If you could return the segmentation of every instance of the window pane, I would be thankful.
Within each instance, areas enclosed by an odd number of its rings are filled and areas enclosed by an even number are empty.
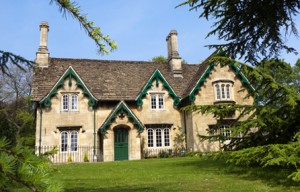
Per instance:
[[[170,129],[169,128],[165,128],[164,131],[164,141],[165,147],[171,146],[170,145]]]
[[[221,93],[222,99],[225,99],[225,85],[223,83],[221,86]]]
[[[221,99],[220,94],[220,88],[218,84],[216,86],[215,84],[216,90],[216,96],[217,100],[220,100]]]
[[[221,125],[220,128],[220,135],[226,138],[226,137],[230,137],[231,133],[231,130],[228,130],[229,126],[227,125]]]
[[[156,147],[161,147],[162,145],[162,136],[161,129],[156,129]]]
[[[226,93],[227,99],[230,99],[230,85],[228,83],[226,86]]]
[[[164,100],[163,95],[159,95],[158,99],[158,103],[159,109],[164,109]]]
[[[78,132],[76,131],[72,131],[71,134],[71,151],[77,151],[78,147]]]
[[[73,94],[71,100],[71,110],[77,110],[78,108],[78,96],[75,94]]]
[[[61,151],[64,152],[68,151],[68,133],[66,131],[62,131],[64,132],[61,132]]]
[[[67,111],[69,109],[68,104],[68,102],[69,98],[68,100],[68,95],[64,94],[66,95],[63,95],[63,99],[62,104],[63,106],[62,107],[63,111]]]
[[[156,109],[157,108],[156,105],[156,96],[157,95],[153,94],[151,96],[151,109]]]
[[[148,147],[153,147],[153,129],[148,129]]]

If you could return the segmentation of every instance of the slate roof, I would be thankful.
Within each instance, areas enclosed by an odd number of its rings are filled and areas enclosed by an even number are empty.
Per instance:
[[[39,101],[45,97],[70,66],[74,69],[90,91],[98,100],[112,100],[116,101],[123,100],[135,100],[150,78],[157,68],[168,82],[176,94],[181,98],[189,93],[207,67],[207,64],[194,65],[188,64],[182,64],[182,71],[183,78],[177,77],[173,77],[171,70],[167,63],[160,63],[141,61],[127,61],[105,60],[75,59],[57,58],[49,58],[49,66],[46,68],[36,68],[32,88],[32,101]]]

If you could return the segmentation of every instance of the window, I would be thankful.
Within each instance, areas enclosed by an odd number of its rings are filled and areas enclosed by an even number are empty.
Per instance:
[[[68,133],[66,131],[62,131],[61,134],[61,151],[64,152],[68,151]]]
[[[78,109],[78,96],[76,94],[72,94],[71,99],[71,110],[73,111],[77,111]]]
[[[78,111],[78,95],[76,94],[64,94],[62,97],[62,110],[65,111]]]
[[[61,152],[67,152],[69,151],[74,152],[78,151],[78,131],[62,131],[61,134]]]
[[[162,134],[161,129],[156,129],[156,146],[158,147],[162,147]]]
[[[148,147],[170,147],[170,128],[158,128],[155,126],[152,127],[154,128],[148,128],[147,131],[147,139]],[[162,125],[161,127],[163,127]]]
[[[214,87],[215,87],[215,93],[216,97],[215,95],[216,100],[220,101],[225,100],[232,100],[232,93],[231,86],[232,88],[232,83],[219,82],[217,83],[216,83]]]
[[[154,132],[153,134],[153,129],[148,129],[147,134],[148,132],[148,147],[153,147],[154,145],[153,138]]]
[[[165,128],[164,131],[164,145],[167,147],[171,146],[170,145],[170,129],[169,128]]]
[[[224,138],[229,138],[231,135],[231,130],[228,129],[230,128],[229,125],[222,125],[219,127],[220,131],[220,136],[222,136]]]
[[[62,98],[64,99],[62,99],[63,105],[62,104],[63,108],[62,106],[63,110],[64,111],[68,111],[69,107],[69,101],[68,97],[69,99],[68,95],[64,94]]]
[[[209,133],[210,138],[211,136],[210,141],[215,141],[216,137],[219,135],[220,135],[220,139],[223,140],[227,140],[231,137],[231,133],[230,126],[225,124],[218,126],[217,128],[216,125],[210,125],[209,128],[208,133],[209,131]]]
[[[160,109],[164,109],[164,95],[162,94],[151,94],[151,109],[156,109],[154,110]]]
[[[71,151],[77,151],[78,145],[78,132],[76,131],[72,131],[71,134]]]

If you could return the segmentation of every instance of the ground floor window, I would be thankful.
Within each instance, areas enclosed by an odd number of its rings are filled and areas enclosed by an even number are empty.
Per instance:
[[[147,125],[147,139],[148,147],[160,147],[158,148],[165,147],[170,147],[170,126],[168,125]]]
[[[230,126],[226,124],[223,124],[218,126],[216,125],[210,125],[209,127],[209,131],[208,129],[210,138],[211,141],[217,140],[215,139],[219,136],[220,136],[220,140],[229,140],[231,136],[232,131],[230,130]]]
[[[60,132],[60,138],[61,148],[61,152],[66,152],[71,151],[69,152],[74,152],[78,151],[78,131],[76,130],[64,130]]]

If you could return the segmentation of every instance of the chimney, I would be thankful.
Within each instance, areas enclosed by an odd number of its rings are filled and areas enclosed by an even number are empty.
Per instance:
[[[36,58],[35,62],[37,63],[39,67],[48,67],[48,64],[49,54],[47,46],[48,42],[48,35],[49,27],[47,22],[41,22],[40,25],[40,45],[37,52],[36,53]]]
[[[168,62],[171,69],[174,77],[182,77],[182,67],[181,58],[179,55],[178,51],[177,36],[177,31],[172,29],[166,39],[167,43],[168,53]]]

